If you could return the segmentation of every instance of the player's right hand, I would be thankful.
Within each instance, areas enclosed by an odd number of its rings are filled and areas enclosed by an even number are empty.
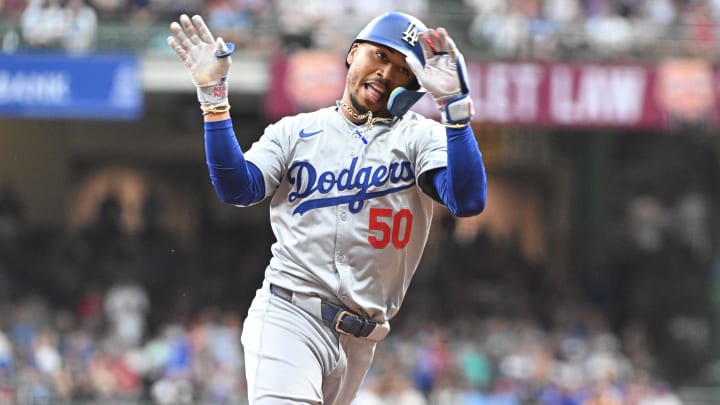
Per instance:
[[[201,16],[196,15],[191,18],[182,13],[178,22],[172,22],[169,27],[173,35],[167,38],[168,43],[180,58],[189,71],[194,84],[199,87],[207,87],[226,83],[227,77],[231,62],[230,54],[234,48],[231,43],[229,47],[221,37],[214,38]]]

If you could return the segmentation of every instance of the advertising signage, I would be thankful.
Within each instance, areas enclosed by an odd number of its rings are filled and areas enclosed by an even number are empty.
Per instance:
[[[141,85],[139,62],[134,54],[98,54],[83,56],[70,56],[63,54],[41,54],[17,54],[0,56],[0,116],[19,118],[48,118],[104,120],[134,120],[140,117],[143,107],[143,94]]]
[[[480,123],[542,127],[580,127],[658,129],[667,129],[677,125],[718,126],[718,68],[703,59],[668,59],[654,64],[626,63],[564,63],[468,61],[468,78],[476,112],[475,121]],[[275,62],[267,100],[267,114],[270,119],[277,119],[284,115],[334,105],[337,98],[341,96],[345,78],[345,67],[335,58],[303,58],[301,51]],[[413,107],[413,111],[438,119],[439,115],[431,97],[426,95]],[[306,81],[298,84],[297,78],[306,76],[313,79],[311,85]],[[322,89],[311,93],[297,86]],[[312,74],[319,71],[326,72],[322,75]],[[317,64],[329,64],[325,68]]]

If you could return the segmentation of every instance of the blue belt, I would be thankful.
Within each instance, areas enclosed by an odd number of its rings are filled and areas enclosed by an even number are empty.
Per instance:
[[[374,321],[366,319],[342,307],[323,299],[321,301],[321,309],[320,314],[312,314],[321,319],[323,323],[332,328],[338,333],[358,337],[368,337],[369,335],[378,324]],[[292,303],[294,292],[271,283],[270,290],[272,294]]]

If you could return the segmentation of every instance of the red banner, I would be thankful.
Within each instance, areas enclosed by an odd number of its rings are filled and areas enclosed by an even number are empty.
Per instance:
[[[649,65],[633,63],[547,63],[525,62],[468,62],[468,77],[476,111],[476,122],[499,124],[550,127],[586,127],[662,129],[678,125],[718,125],[717,69],[706,61],[697,59],[669,59],[657,64]],[[311,58],[298,52],[284,61],[285,69],[275,69],[268,99],[268,114],[273,120],[285,115],[332,105],[341,96],[345,78],[343,60],[335,55],[319,58],[316,50]],[[426,116],[438,117],[437,111],[431,98],[425,95],[412,109]],[[304,77],[312,78],[312,83],[297,84],[293,82]]]

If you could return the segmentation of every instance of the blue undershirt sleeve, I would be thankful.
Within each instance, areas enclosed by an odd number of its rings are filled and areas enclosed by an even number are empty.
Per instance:
[[[470,216],[478,214],[484,210],[486,201],[486,191],[487,185],[485,168],[478,145],[471,127],[467,126],[463,128],[447,128],[447,166],[436,171],[432,180],[438,194],[443,203],[447,206],[451,213],[457,216]]]
[[[209,169],[210,177],[218,197],[223,203],[246,206],[257,202],[263,199],[265,191],[263,176],[259,169],[253,164],[246,161],[233,129],[232,122],[229,118],[228,120],[213,122],[204,122],[205,137],[206,162]]]

